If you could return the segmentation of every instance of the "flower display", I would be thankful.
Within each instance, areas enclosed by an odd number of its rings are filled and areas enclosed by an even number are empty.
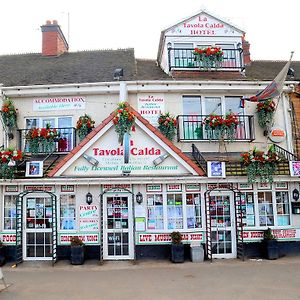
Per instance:
[[[16,162],[22,160],[23,156],[23,154],[21,150],[16,150],[13,148],[9,148],[3,151],[0,151],[0,175],[2,179],[13,179],[15,170]]]
[[[164,114],[160,114],[160,115],[158,119],[158,124],[159,124],[158,128],[162,134],[164,134],[168,139],[172,141],[174,138],[176,131],[177,121],[175,117],[169,114],[171,113],[168,112]]]
[[[17,110],[14,105],[12,101],[8,98],[5,99],[7,100],[4,100],[1,110],[1,114],[4,125],[10,129],[13,129],[17,127]]]
[[[46,128],[30,128],[26,135],[26,140],[28,144],[29,148],[29,152],[36,154],[37,153],[50,153],[54,151],[55,149],[55,143],[58,139],[60,137],[60,133],[55,129],[50,128],[50,124],[47,124]]]
[[[211,47],[203,48],[195,48],[193,53],[195,57],[195,61],[199,61],[200,67],[206,68],[207,69],[220,67],[223,60],[223,52],[221,48],[212,46]]]
[[[209,137],[223,138],[226,136],[229,140],[233,140],[235,136],[236,132],[237,124],[238,126],[239,122],[237,114],[230,112],[232,113],[227,113],[225,117],[218,115],[216,115],[212,114],[205,118],[203,122],[204,127],[207,132]]]
[[[118,140],[121,145],[123,144],[123,139],[125,132],[130,133],[131,129],[133,132],[135,129],[134,125],[135,118],[134,114],[130,110],[129,104],[126,102],[119,102],[118,107],[115,111],[115,115],[113,119],[113,122],[115,126],[115,131],[117,132],[118,136]]]
[[[277,165],[281,160],[278,154],[275,150],[274,145],[271,145],[267,152],[261,151],[254,148],[253,150],[241,154],[241,161],[243,165],[247,168],[248,182],[251,183],[255,182],[258,177],[261,182],[273,182],[273,176],[277,169]]]
[[[85,114],[85,115],[79,117],[79,118],[76,124],[76,127],[80,141],[82,141],[86,136],[86,135],[90,133],[94,127],[95,121],[93,121],[89,115]]]
[[[272,124],[273,119],[276,107],[275,102],[271,99],[268,100],[260,102],[258,102],[256,110],[258,115],[258,121],[259,125],[263,128],[267,128],[271,126]]]

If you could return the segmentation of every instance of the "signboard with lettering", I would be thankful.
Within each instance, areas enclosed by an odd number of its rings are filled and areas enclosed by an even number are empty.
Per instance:
[[[153,125],[156,126],[158,125],[158,118],[160,114],[165,112],[165,103],[164,96],[160,94],[155,94],[153,95],[138,95],[138,112],[147,120]]]
[[[24,190],[27,191],[42,191],[55,192],[55,186],[41,185],[26,185],[25,187],[24,185]]]
[[[79,208],[79,221],[80,231],[99,231],[99,209],[97,205],[80,205]]]
[[[300,229],[273,229],[272,232],[276,239],[281,240],[299,240],[300,238]],[[264,232],[262,231],[244,231],[243,233],[243,237],[245,242],[256,242],[262,240]]]
[[[145,244],[170,244],[171,242],[171,237],[169,233],[137,233],[137,236],[136,243],[140,245]],[[202,232],[198,232],[194,233],[182,233],[182,242],[185,243],[195,242],[195,241],[200,243],[204,242],[204,233]]]
[[[47,111],[74,110],[85,109],[86,101],[87,100],[83,97],[76,96],[72,97],[67,97],[45,98],[38,98],[33,100],[33,111]]]
[[[110,129],[85,151],[86,154],[96,159],[99,163],[95,165],[90,163],[81,156],[79,156],[61,175],[72,176],[102,176],[117,175],[121,176],[125,173],[131,175],[174,175],[172,176],[180,175],[182,176],[190,174],[195,171],[182,160],[178,161],[170,155],[159,165],[154,165],[153,161],[162,155],[166,154],[166,150],[140,128],[136,126],[136,130],[131,132],[130,141],[130,154],[128,163],[124,163],[124,151],[123,146],[119,144],[117,135],[113,126]]]
[[[242,36],[243,33],[236,28],[211,16],[203,12],[198,15],[181,23],[180,24],[169,29],[166,33],[167,36],[232,36]]]
[[[96,245],[100,244],[100,238],[99,233],[86,233],[84,234],[59,234],[59,238],[58,241],[60,245],[69,245],[72,237],[74,236],[78,236],[83,242],[85,244],[89,245],[93,244]]]

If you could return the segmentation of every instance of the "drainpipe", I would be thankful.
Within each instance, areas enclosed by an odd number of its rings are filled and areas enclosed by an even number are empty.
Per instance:
[[[120,81],[120,85],[119,98],[119,102],[129,101],[128,100],[128,92],[127,85],[125,81]]]
[[[287,144],[287,149],[290,153],[294,153],[291,141],[291,126],[288,125],[291,124],[287,121],[290,120],[290,115],[289,117],[288,112],[287,104],[286,102],[287,98],[285,94],[281,94],[285,97],[282,98],[284,98],[282,102],[283,104],[284,123],[284,124],[286,132]]]

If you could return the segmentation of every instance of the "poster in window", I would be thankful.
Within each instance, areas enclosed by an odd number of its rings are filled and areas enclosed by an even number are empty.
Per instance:
[[[26,162],[26,171],[25,176],[28,177],[42,177],[43,175],[43,161],[28,161],[30,162]]]
[[[300,161],[291,161],[289,162],[290,166],[290,174],[292,177],[299,176],[300,176]]]
[[[215,161],[209,161],[208,163],[207,161],[208,177],[220,178],[224,178],[226,177],[225,168],[225,162]]]

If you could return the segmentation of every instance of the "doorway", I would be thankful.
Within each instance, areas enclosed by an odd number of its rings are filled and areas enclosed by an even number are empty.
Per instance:
[[[24,217],[25,223],[24,221],[23,250],[23,260],[52,260],[53,254],[52,255],[53,248],[52,235],[52,215],[53,211],[52,206],[52,200],[50,196],[27,195],[24,199],[24,210],[23,208]]]
[[[104,222],[103,231],[103,259],[112,260],[134,259],[133,242],[133,231],[132,208],[132,198],[131,194],[126,193],[122,194],[105,194],[103,198],[103,218]]]
[[[210,205],[211,227],[211,235],[212,257],[215,258],[236,258],[236,241],[235,218],[235,213],[234,198],[232,193],[218,193],[212,192],[210,195]]]

